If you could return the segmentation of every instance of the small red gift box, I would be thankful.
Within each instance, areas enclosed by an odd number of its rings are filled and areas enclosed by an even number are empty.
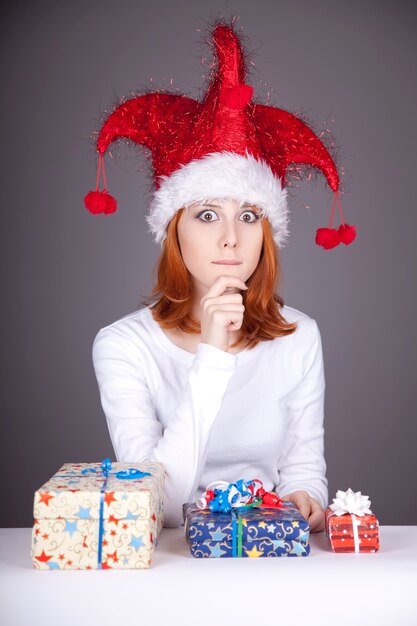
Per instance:
[[[371,553],[379,550],[379,522],[370,509],[370,503],[368,496],[364,496],[359,492],[354,492],[350,488],[346,492],[338,491],[332,504],[325,511],[326,532],[333,552],[347,553],[352,552]]]

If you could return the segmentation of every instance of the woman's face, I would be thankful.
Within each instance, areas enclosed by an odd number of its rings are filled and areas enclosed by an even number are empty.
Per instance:
[[[240,208],[240,203],[234,199],[220,200],[213,199],[202,203],[195,203],[189,207],[184,209],[177,226],[178,238],[183,260],[192,278],[193,285],[198,295],[204,294],[219,275],[230,275],[238,277],[245,282],[254,272],[258,264],[262,248],[263,238],[263,230],[261,222],[261,212],[256,206],[245,203]],[[237,264],[222,264],[221,261],[235,261]]]

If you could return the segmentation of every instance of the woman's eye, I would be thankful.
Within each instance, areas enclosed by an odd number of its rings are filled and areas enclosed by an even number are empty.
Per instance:
[[[204,210],[199,213],[196,217],[202,221],[207,222],[218,221],[217,215],[214,210]],[[257,221],[260,216],[252,211],[248,210],[242,213],[240,219],[245,222],[250,223]]]
[[[259,219],[259,215],[258,215],[251,211],[245,211],[242,215],[243,221],[248,222],[253,222]],[[248,218],[246,217],[247,215],[248,217]]]
[[[210,221],[214,221],[213,215],[216,216],[216,215],[215,211],[209,210],[205,210],[197,215],[197,218],[199,218],[203,221],[209,222]]]

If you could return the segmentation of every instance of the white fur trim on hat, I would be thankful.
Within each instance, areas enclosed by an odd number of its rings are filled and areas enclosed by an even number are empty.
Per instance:
[[[258,160],[247,152],[245,156],[226,151],[211,153],[183,165],[169,176],[160,176],[160,187],[154,193],[146,219],[154,238],[155,243],[162,243],[166,237],[166,229],[170,220],[180,208],[205,199],[224,199],[228,198],[255,204],[270,221],[275,242],[281,249],[288,235],[288,222],[287,191],[283,189],[279,178],[275,176],[267,163],[263,160]]]

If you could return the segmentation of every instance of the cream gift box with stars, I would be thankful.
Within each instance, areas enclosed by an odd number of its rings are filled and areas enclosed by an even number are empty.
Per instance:
[[[165,473],[163,465],[156,462],[137,463],[113,463],[109,472],[103,472],[103,464],[66,463],[35,493],[31,553],[34,567],[40,569],[141,569],[150,567],[159,535],[163,526],[163,490]]]

